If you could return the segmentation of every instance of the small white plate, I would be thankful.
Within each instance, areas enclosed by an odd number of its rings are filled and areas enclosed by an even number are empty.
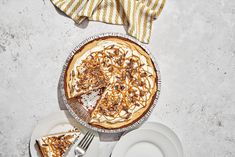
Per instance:
[[[60,111],[53,114],[52,114],[39,122],[37,126],[35,128],[32,134],[30,142],[30,153],[32,157],[41,157],[40,152],[36,143],[36,139],[46,135],[60,132],[69,131],[67,130],[73,129],[74,126],[78,128],[82,133],[76,142],[70,149],[66,156],[67,157],[74,157],[74,148],[77,143],[81,140],[84,135],[85,129],[80,126],[68,112],[69,111]],[[87,152],[84,157],[92,157],[97,155],[99,151],[98,149],[99,147],[99,139],[97,135],[93,140],[87,151]]]
[[[112,153],[112,157],[144,157],[142,156],[151,157],[183,157],[183,152],[181,144],[177,136],[167,127],[161,124],[157,123],[147,123],[138,129],[130,132],[123,136],[120,140],[116,145]]]

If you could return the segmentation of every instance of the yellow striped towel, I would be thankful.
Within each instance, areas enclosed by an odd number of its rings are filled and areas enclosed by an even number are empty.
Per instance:
[[[81,23],[86,17],[90,20],[97,21],[114,24],[122,24],[127,26],[127,32],[132,36],[136,37],[140,42],[148,43],[150,39],[152,25],[152,21],[158,17],[162,10],[165,2],[165,0],[51,0],[53,4],[70,17],[77,23]]]

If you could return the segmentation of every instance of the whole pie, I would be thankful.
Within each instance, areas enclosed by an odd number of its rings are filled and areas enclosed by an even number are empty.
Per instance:
[[[71,107],[76,114],[80,104],[88,112],[87,118],[88,124],[98,127],[109,129],[117,129],[132,124],[143,116],[151,106],[156,96],[157,86],[157,77],[156,70],[150,56],[146,53],[144,49],[135,43],[125,38],[119,37],[104,37],[96,39],[86,44],[75,53],[68,64],[65,74],[64,84],[66,96]]]

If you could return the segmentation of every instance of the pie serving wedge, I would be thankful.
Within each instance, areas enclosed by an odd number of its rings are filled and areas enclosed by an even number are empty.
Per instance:
[[[40,150],[41,154],[42,157],[63,157],[70,147],[80,135],[81,134],[80,131],[76,130],[71,131],[65,132],[53,134],[42,137],[40,139],[36,140],[38,146]]]
[[[75,112],[79,109],[77,106],[82,106],[87,111],[88,115],[86,121],[93,126],[108,129],[118,129],[129,125],[135,122],[143,116],[150,108],[156,96],[158,77],[154,64],[146,51],[137,44],[126,38],[109,36],[107,37],[102,37],[89,42],[77,50],[69,62],[64,77],[64,87],[67,100],[73,103],[68,103]]]

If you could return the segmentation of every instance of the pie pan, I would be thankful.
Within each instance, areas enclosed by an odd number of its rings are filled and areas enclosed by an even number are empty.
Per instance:
[[[66,107],[71,115],[82,125],[88,129],[92,130],[99,133],[111,133],[109,134],[121,133],[132,130],[139,127],[142,124],[146,121],[149,116],[156,105],[157,102],[159,97],[161,84],[161,81],[159,68],[153,56],[145,46],[134,38],[127,35],[122,34],[118,33],[115,33],[111,32],[113,33],[105,33],[92,36],[82,41],[79,45],[75,47],[71,53],[69,55],[63,67],[59,82],[59,87],[58,89],[61,97],[58,99],[62,99],[62,102]],[[138,45],[146,51],[150,57],[153,63],[156,70],[157,78],[157,83],[156,81],[157,88],[156,95],[152,104],[144,115],[131,124],[120,128],[114,129],[110,129],[93,126],[88,123],[87,118],[88,112],[82,107],[78,107],[78,109],[76,112],[72,109],[66,96],[64,85],[66,69],[68,68],[70,61],[76,52],[81,48],[88,43],[92,41],[104,37],[115,37],[124,38],[131,41],[136,44]]]

